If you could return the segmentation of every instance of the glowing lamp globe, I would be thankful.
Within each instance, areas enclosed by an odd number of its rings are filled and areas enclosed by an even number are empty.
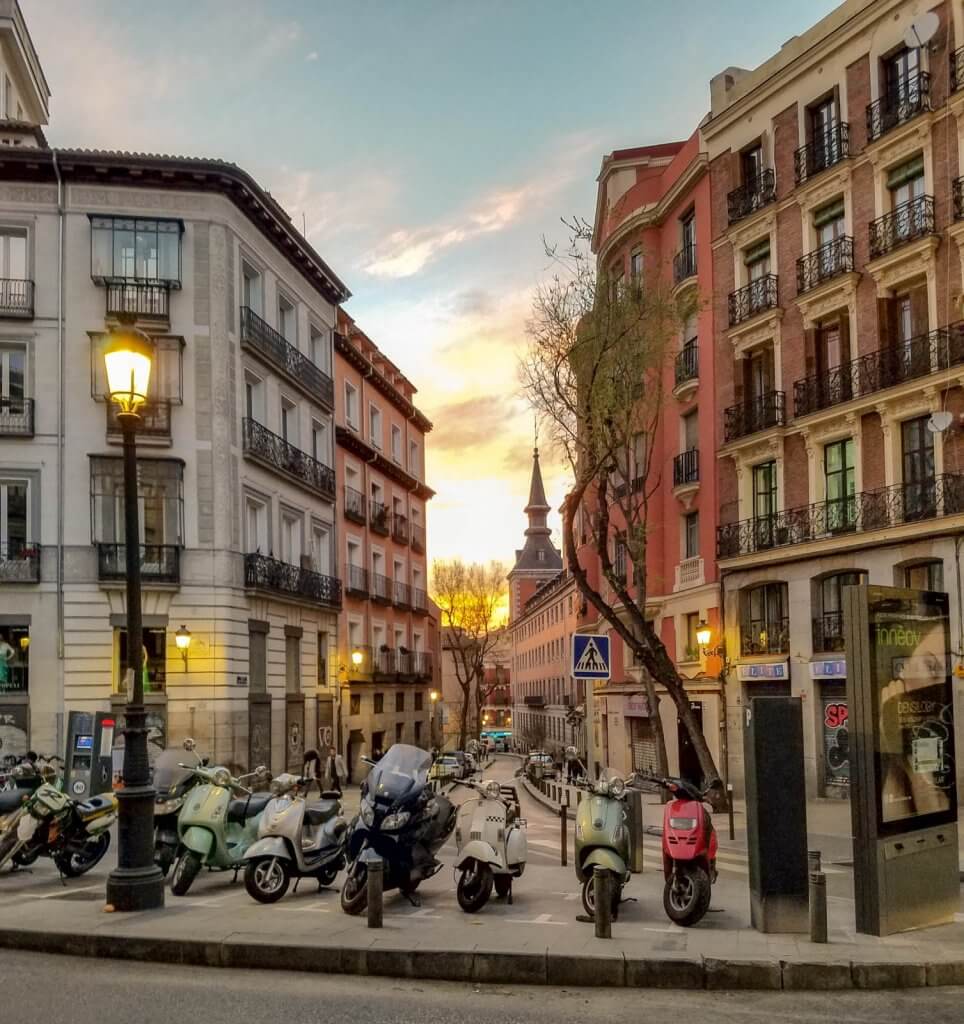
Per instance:
[[[122,414],[135,415],[140,407],[147,399],[154,349],[148,338],[139,332],[128,329],[112,332],[104,353],[108,393],[112,401],[118,405]]]
[[[699,621],[696,631],[696,636],[697,642],[700,647],[707,647],[711,644],[712,632],[708,624],[704,621]]]
[[[432,690],[429,695],[432,702],[436,702],[439,697],[438,691]]]
[[[363,659],[363,655],[361,651],[356,649],[352,651],[351,658],[352,663],[355,668],[359,667],[362,663]]]
[[[189,649],[191,642],[191,634],[184,624],[175,632],[175,643],[179,651],[185,652]]]

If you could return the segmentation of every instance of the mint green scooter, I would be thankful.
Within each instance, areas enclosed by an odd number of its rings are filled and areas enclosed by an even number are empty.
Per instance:
[[[241,781],[255,778],[264,782],[270,776],[263,765],[251,773],[234,778],[226,768],[181,764],[180,767],[191,771],[198,777],[200,784],[190,791],[178,817],[178,832],[181,850],[173,870],[171,887],[174,895],[182,896],[187,893],[202,866],[220,870],[239,870],[248,847],[256,841],[261,813],[271,798],[269,793],[254,795]]]

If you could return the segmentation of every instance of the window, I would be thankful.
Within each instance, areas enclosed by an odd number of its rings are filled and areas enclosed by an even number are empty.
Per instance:
[[[748,358],[744,360],[746,378],[745,389],[749,405],[757,404],[761,406],[758,414],[762,415],[766,411],[762,408],[765,398],[774,392],[774,366],[772,349],[768,346],[753,351]]]
[[[345,384],[345,417],[347,425],[356,430],[358,429],[358,391],[352,384],[346,381]]]
[[[682,449],[685,452],[692,451],[698,448],[698,410],[695,409],[681,417]]]
[[[245,411],[246,417],[259,423],[263,423],[265,418],[265,386],[262,380],[250,374],[245,374]]]
[[[25,549],[29,549],[32,542],[30,516],[30,480],[11,477],[0,477],[0,561],[18,561],[23,559]]]
[[[545,561],[545,552],[542,548],[537,551],[537,559],[540,563]]]
[[[311,562],[313,571],[323,575],[331,575],[331,540],[332,534],[331,527],[327,524],[313,522],[311,526]]]
[[[300,515],[290,512],[282,512],[281,519],[281,559],[290,565],[300,565],[302,549],[302,535],[303,521]]]
[[[787,653],[789,649],[789,626],[787,608],[787,585],[783,581],[759,585],[745,590],[741,593],[741,652],[744,656],[762,654]]]
[[[684,558],[688,559],[699,557],[699,514],[697,510],[684,515]]]
[[[376,448],[380,450],[382,447],[382,426],[381,413],[378,407],[373,404],[369,404],[369,442]]]
[[[641,249],[637,248],[631,252],[630,259],[630,275],[634,285],[641,288],[643,275],[643,254]]]
[[[278,329],[280,334],[291,344],[297,347],[297,313],[295,304],[280,294],[278,300]]]
[[[891,110],[896,110],[909,101],[917,88],[917,79],[920,69],[920,51],[916,48],[911,49],[905,48],[883,61],[884,79],[883,83],[887,107]]]
[[[351,716],[356,716],[361,714],[361,696],[358,694],[350,694],[350,708],[349,712]]]
[[[329,330],[321,330],[310,324],[309,336],[310,357],[313,363],[331,377],[331,339]]]
[[[297,448],[299,443],[298,414],[297,406],[289,400],[282,398],[281,403],[281,436],[288,443]]]
[[[813,620],[813,648],[815,652],[844,651],[843,618],[843,587],[857,585],[866,582],[866,573],[857,571],[832,574],[820,581],[819,606],[819,615]]]
[[[164,693],[166,688],[166,630],[156,628],[143,628],[142,633],[143,648],[142,655],[143,684],[145,693]],[[123,692],[126,684],[128,667],[128,655],[127,632],[126,628],[118,628],[116,632],[117,640],[116,647],[118,659],[115,668],[116,692]]]
[[[403,691],[397,691],[395,694],[395,711],[398,713],[404,712],[405,708],[405,695]]]
[[[621,299],[624,292],[624,271],[621,263],[612,267],[611,274],[611,301],[616,302]]]
[[[841,321],[837,320],[826,324],[819,325],[816,330],[816,358],[818,371],[821,375],[832,369],[841,366],[844,361],[841,333]],[[844,398],[850,397],[852,392],[850,375],[841,374],[840,379],[841,393]]]
[[[930,417],[924,416],[901,423],[903,483],[903,515],[905,520],[928,518],[936,513],[935,496],[934,435],[927,426]]]
[[[327,424],[322,421],[312,420],[311,431],[311,456],[317,461],[327,465],[329,464],[329,452]]]
[[[150,219],[103,216],[90,216],[91,230],[91,277],[100,284],[112,279],[135,280],[179,285],[181,280],[180,247],[183,224],[180,220]]]
[[[27,236],[25,231],[8,228],[1,228],[0,233],[0,278],[10,280],[22,281],[28,278],[27,265]]]
[[[301,693],[300,657],[300,636],[285,635],[285,671],[286,693],[293,694]]]
[[[769,239],[765,239],[746,249],[744,253],[744,260],[748,279],[751,283],[770,273],[770,246]]]
[[[700,657],[700,650],[696,633],[698,625],[700,621],[700,616],[698,612],[691,612],[684,615],[684,629],[683,633],[685,646],[684,651],[684,659],[687,661],[698,661]]]
[[[808,173],[813,174],[832,165],[842,158],[840,134],[837,130],[837,112],[835,96],[831,96],[817,102],[808,108],[808,124],[810,136],[811,153]]]
[[[681,233],[681,249],[686,255],[688,266],[693,266],[695,258],[696,237],[695,232],[695,213],[691,211],[681,219],[680,223]]]
[[[245,262],[242,262],[242,305],[250,310],[260,317],[263,307],[262,297],[263,293],[263,285],[261,273]]]
[[[266,502],[246,495],[245,500],[245,543],[247,552],[266,554],[271,550],[268,541],[268,508]]]
[[[414,710],[418,712],[423,710],[423,694],[417,691],[414,695]],[[418,735],[416,731],[416,742]]]
[[[146,546],[157,545],[179,545],[183,543],[183,465],[180,460],[138,458],[138,501],[141,543]],[[91,516],[94,543],[124,543],[124,501],[123,462],[120,457],[91,456]]]
[[[395,728],[395,743],[400,743],[403,741],[404,723],[396,723]]]
[[[751,187],[758,184],[764,168],[763,149],[759,143],[741,152],[740,161],[742,180],[744,184]]]
[[[896,210],[904,204],[909,203],[923,195],[925,182],[923,156],[919,155],[914,158],[888,172],[887,185],[890,192],[891,202],[891,209]],[[908,219],[913,221],[916,208]],[[895,230],[900,231],[899,224]]]
[[[384,693],[375,693],[373,696],[373,710],[374,714],[382,714],[384,711]]]
[[[773,545],[774,522],[777,510],[777,477],[776,462],[772,460],[753,467],[753,507],[754,529],[756,536],[757,547],[768,547]]]
[[[842,197],[825,205],[814,212],[813,219],[817,240],[818,247],[822,247],[845,235],[845,210],[844,201]],[[827,264],[826,261],[832,254],[826,253],[821,261],[820,268],[821,274],[828,275],[836,271],[837,267]]]
[[[826,445],[824,449],[824,469],[825,473],[827,530],[831,532],[852,529],[856,526],[855,478],[854,459],[854,442],[851,437],[843,440]]]
[[[26,395],[26,347],[22,345],[5,345],[0,345],[0,400],[4,400],[0,406],[0,411],[16,412],[23,409],[21,404]]]
[[[393,460],[401,466],[402,460],[402,433],[400,428],[393,424],[391,430],[391,452]]]
[[[29,647],[30,641],[29,626],[0,626],[0,698],[12,695],[27,695],[29,687]],[[22,753],[26,753],[26,734],[23,736],[24,743]],[[5,739],[6,744],[10,742],[9,735]],[[4,712],[10,712],[8,705]],[[17,751],[8,750],[12,753]]]
[[[410,441],[409,446],[409,464],[408,469],[411,474],[417,478],[421,477],[420,456],[419,444],[415,441]]]
[[[944,591],[943,568],[943,562],[939,560],[929,560],[906,566],[898,570],[899,575],[896,581],[897,585],[919,590]]]
[[[422,722],[417,720],[414,724],[414,745],[419,746],[421,745],[422,735]],[[416,701],[420,706],[420,699],[422,694],[416,694]],[[421,710],[421,706],[416,709]]]
[[[317,662],[318,669],[317,674],[317,684],[321,687],[327,687],[328,683],[327,672],[327,664],[329,644],[329,636],[327,632],[319,632],[317,635],[317,647],[318,649]]]

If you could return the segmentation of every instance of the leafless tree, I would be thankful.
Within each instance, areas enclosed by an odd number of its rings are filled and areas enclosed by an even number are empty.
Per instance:
[[[527,330],[529,345],[521,370],[524,391],[540,422],[540,427],[571,467],[572,486],[563,503],[563,549],[580,591],[633,653],[645,686],[656,736],[660,771],[667,769],[656,682],[665,689],[692,741],[716,804],[724,800],[719,774],[692,709],[683,681],[646,612],[649,573],[647,541],[659,511],[653,499],[660,485],[657,433],[665,399],[664,373],[683,325],[696,308],[692,301],[677,299],[655,272],[647,280],[610,280],[597,270],[590,248],[591,225],[579,219],[565,223],[571,236],[566,249],[545,245],[553,266],[552,277],[537,290]],[[598,577],[579,562],[579,548],[586,545],[600,565]]]

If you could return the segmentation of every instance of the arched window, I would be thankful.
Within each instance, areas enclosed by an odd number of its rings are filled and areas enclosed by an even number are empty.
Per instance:
[[[842,651],[844,647],[843,622],[843,588],[852,585],[858,585],[867,581],[867,573],[861,569],[828,575],[818,581],[818,592],[816,596],[816,606],[813,621],[813,652],[827,652]]]
[[[744,589],[741,594],[741,655],[789,653],[789,628],[787,586],[786,582],[771,582]]]
[[[944,591],[943,561],[939,559],[928,559],[903,564],[895,568],[895,585],[914,589],[932,591]]]

